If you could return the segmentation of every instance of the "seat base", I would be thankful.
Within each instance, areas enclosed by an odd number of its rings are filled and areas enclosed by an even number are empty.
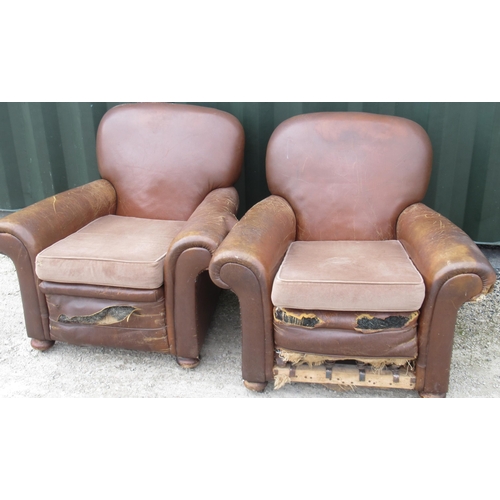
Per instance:
[[[277,366],[284,367],[289,363],[294,366],[304,365],[313,366],[324,365],[342,362],[355,362],[361,365],[369,365],[376,370],[382,369],[388,366],[395,366],[399,367],[408,366],[412,367],[412,363],[416,358],[416,356],[410,357],[374,357],[347,355],[349,356],[331,355],[326,355],[311,353],[299,352],[277,347],[276,349],[275,362]]]
[[[89,285],[41,282],[39,288],[45,296],[49,315],[50,340],[65,342],[71,344],[109,347],[166,353],[170,353],[170,345],[168,341],[163,287],[151,290],[130,289]]]
[[[373,313],[318,311],[275,308],[273,316],[275,344],[287,350],[304,353],[314,353],[318,355],[331,356],[336,360],[342,356],[346,359],[356,359],[360,357],[375,358],[398,358],[413,359],[418,355],[417,334],[417,320],[419,315],[419,311],[399,313],[395,312]]]
[[[375,368],[365,365],[360,366],[338,363],[311,367],[306,365],[296,366],[289,364],[283,367],[277,365],[273,367],[273,372],[275,379],[275,389],[279,389],[288,383],[296,382],[307,383],[318,383],[324,385],[331,385],[345,387],[368,387],[415,390],[416,378],[415,373],[405,367],[375,369]]]

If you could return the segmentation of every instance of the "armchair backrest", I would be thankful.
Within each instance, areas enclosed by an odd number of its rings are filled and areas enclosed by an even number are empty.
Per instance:
[[[101,120],[97,134],[96,142],[98,166],[101,176],[112,183],[117,193],[117,215],[170,220],[186,220],[209,192],[217,188],[232,186],[239,176],[243,160],[244,134],[242,126],[234,116],[219,110],[189,105],[158,103],[137,103],[117,106],[108,111]]]
[[[423,199],[429,182],[432,164],[432,147],[426,132],[415,122],[399,117],[353,112],[325,112],[300,115],[286,120],[277,127],[269,141],[266,160],[266,171],[268,186],[271,193],[286,198],[297,216],[297,240],[379,240],[394,239],[397,218],[406,207]]]

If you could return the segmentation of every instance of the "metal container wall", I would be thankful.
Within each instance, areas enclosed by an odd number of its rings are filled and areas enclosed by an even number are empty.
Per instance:
[[[427,131],[433,144],[434,154],[433,172],[429,189],[424,202],[450,219],[468,233],[477,242],[500,243],[500,103],[192,103],[221,109],[234,115],[242,122],[246,136],[245,161],[244,172],[236,185],[241,199],[239,216],[269,194],[265,177],[265,156],[268,139],[276,126],[286,119],[297,114],[322,111],[361,111],[401,116],[416,121]],[[118,103],[0,103],[0,210],[15,210],[62,191],[99,178],[95,153],[95,134],[100,120],[105,112]]]

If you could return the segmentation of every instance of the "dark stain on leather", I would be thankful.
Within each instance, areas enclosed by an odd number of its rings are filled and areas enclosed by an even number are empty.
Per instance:
[[[373,317],[368,316],[370,315],[363,315],[357,318],[357,328],[364,330],[380,330],[392,328],[401,328],[405,326],[408,322],[410,318],[403,316],[389,316],[384,319]]]

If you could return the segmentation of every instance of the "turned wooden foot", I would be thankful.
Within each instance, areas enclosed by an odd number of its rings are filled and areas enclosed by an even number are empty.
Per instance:
[[[423,392],[419,392],[419,396],[422,398],[446,398],[446,393],[431,393],[425,392],[421,391]]]
[[[255,392],[263,392],[267,386],[267,382],[262,383],[256,382],[249,382],[245,380],[244,379],[244,384],[246,388]]]
[[[176,360],[179,365],[183,368],[190,369],[194,368],[198,366],[200,362],[200,359],[196,358],[177,357]]]
[[[31,339],[31,344],[32,348],[33,348],[40,351],[45,351],[49,349],[54,345],[55,341],[48,340],[44,340],[34,339],[35,338]]]

